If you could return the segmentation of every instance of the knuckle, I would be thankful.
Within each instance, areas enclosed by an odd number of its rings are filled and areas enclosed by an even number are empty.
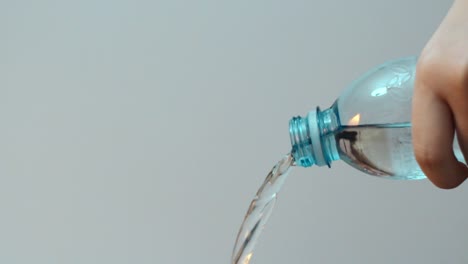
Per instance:
[[[460,183],[452,181],[440,180],[432,180],[431,178],[431,182],[437,187],[441,189],[448,190],[453,189],[459,186],[460,184]]]
[[[422,52],[418,60],[416,67],[416,81],[419,83],[428,84],[425,86],[436,87],[440,87],[439,93],[448,95],[454,92],[461,92],[465,95],[468,91],[468,59],[462,56],[458,57],[451,55],[444,55],[430,49]],[[449,87],[452,89],[445,89]]]
[[[425,148],[415,149],[415,157],[417,162],[425,174],[432,183],[437,187],[441,189],[451,189],[455,188],[461,184],[456,181],[450,180],[450,178],[445,176],[443,171],[444,165],[447,161],[447,157],[439,152],[435,151]]]
[[[436,172],[440,166],[442,166],[445,160],[443,156],[438,153],[437,152],[426,149],[418,148],[420,149],[415,149],[415,156],[416,160],[425,173],[429,173]]]
[[[430,76],[433,74],[439,72],[435,69],[437,68],[437,64],[441,62],[441,58],[438,57],[436,53],[437,52],[433,52],[430,50],[425,49],[420,55],[418,59],[416,67],[417,73],[418,75],[423,77]]]

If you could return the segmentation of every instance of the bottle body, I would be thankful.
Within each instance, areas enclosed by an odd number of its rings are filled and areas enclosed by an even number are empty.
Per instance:
[[[414,157],[411,132],[411,106],[417,57],[410,57],[388,62],[369,71],[351,84],[329,109],[311,111],[306,118],[293,118],[290,123],[290,131],[293,153],[297,165],[306,167],[313,165],[330,165],[335,160],[341,159],[350,165],[370,175],[395,179],[421,179],[425,178]],[[458,143],[454,142],[454,153],[460,161],[464,161]]]

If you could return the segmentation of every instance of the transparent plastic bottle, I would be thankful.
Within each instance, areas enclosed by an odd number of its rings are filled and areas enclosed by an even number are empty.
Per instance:
[[[322,111],[318,108],[312,111],[305,117],[293,117],[290,122],[290,135],[292,147],[292,154],[298,166],[308,167],[314,165],[322,166],[331,164],[335,160],[342,160],[357,169],[371,175],[395,179],[404,179],[409,180],[426,178],[414,158],[411,133],[411,106],[417,57],[409,57],[387,62],[369,71],[352,83],[330,108]],[[454,152],[459,161],[465,162],[457,142],[453,142]]]

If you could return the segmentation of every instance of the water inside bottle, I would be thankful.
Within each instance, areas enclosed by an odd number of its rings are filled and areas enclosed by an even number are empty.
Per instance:
[[[338,148],[341,153],[340,158],[357,169],[372,175],[377,176],[387,177],[391,179],[406,180],[416,180],[427,178],[420,168],[415,158],[412,144],[411,123],[394,123],[392,124],[375,124],[351,126],[342,126],[335,137]],[[453,148],[455,156],[460,162],[466,163],[455,136],[453,144]]]
[[[247,264],[250,262],[253,252],[254,247],[258,239],[260,234],[266,223],[274,207],[277,197],[278,192],[280,191],[285,181],[294,162],[293,158],[291,154],[288,154],[274,166],[265,179],[251,203],[238,233],[232,256],[232,264]]]
[[[340,155],[343,160],[354,167],[371,175],[386,177],[396,179],[401,179],[412,180],[425,178],[424,174],[419,167],[414,157],[411,134],[411,123],[398,123],[396,124],[387,124],[369,125],[347,126],[342,126],[336,136],[337,145],[340,152],[345,155]]]

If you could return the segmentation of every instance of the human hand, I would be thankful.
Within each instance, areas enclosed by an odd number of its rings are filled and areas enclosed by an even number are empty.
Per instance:
[[[416,68],[416,76],[413,100],[412,121],[412,127],[413,143],[416,159],[426,176],[437,186],[444,189],[450,189],[459,186],[468,176],[468,168],[462,163],[457,161],[453,152],[453,141],[455,132],[463,154],[468,161],[468,0],[455,0],[447,15],[422,52]]]

